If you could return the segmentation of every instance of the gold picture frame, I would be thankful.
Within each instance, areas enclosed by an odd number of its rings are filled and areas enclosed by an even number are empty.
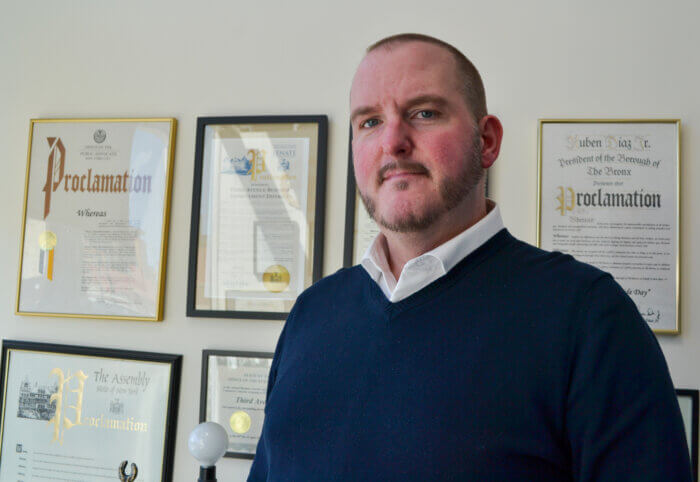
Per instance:
[[[174,148],[177,121],[172,118],[67,118],[63,119],[31,119],[30,124],[15,314],[19,315],[154,321],[162,320]]]
[[[538,125],[537,245],[546,249],[565,252],[611,273],[635,302],[643,318],[656,334],[680,334],[680,213],[681,125],[679,119],[619,119],[540,119]]]

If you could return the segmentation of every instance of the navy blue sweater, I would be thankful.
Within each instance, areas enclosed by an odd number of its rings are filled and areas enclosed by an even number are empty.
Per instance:
[[[679,410],[662,351],[631,300],[609,275],[560,253],[548,253],[519,241],[503,230],[440,279],[400,302],[391,304],[361,266],[341,270],[317,283],[300,296],[281,334],[270,375],[265,422],[249,481],[449,481],[691,481],[690,464]]]

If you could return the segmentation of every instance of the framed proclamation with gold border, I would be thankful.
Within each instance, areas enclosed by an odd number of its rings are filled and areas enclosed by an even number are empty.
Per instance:
[[[169,482],[172,478],[182,356],[176,355],[4,340],[2,350],[2,419],[0,431],[0,481],[68,480],[79,482],[92,482],[100,480],[116,480],[122,464],[131,466],[125,473],[137,472],[138,480]]]
[[[610,119],[601,120],[545,119],[539,122],[538,245],[546,249],[568,253],[613,275],[636,304],[643,318],[656,333],[676,334],[680,332],[679,310],[680,202],[680,121],[675,119],[642,120]]]
[[[30,129],[16,311],[19,315],[62,316],[160,321],[162,317],[174,139],[177,121],[169,118],[143,119],[35,119],[30,122]]]
[[[300,293],[321,277],[322,263],[325,191],[327,116],[304,116],[206,117],[198,118],[192,211],[187,307],[187,316],[251,318],[258,319],[284,319]]]

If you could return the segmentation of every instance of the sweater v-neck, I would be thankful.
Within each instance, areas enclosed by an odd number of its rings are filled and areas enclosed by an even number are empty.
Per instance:
[[[476,269],[485,261],[515,239],[510,234],[507,229],[503,228],[485,243],[464,258],[447,273],[413,294],[397,302],[393,303],[388,299],[379,286],[362,267],[356,266],[355,268],[362,272],[368,287],[368,302],[371,310],[381,313],[383,318],[390,321],[400,314],[416,308],[427,302],[433,301],[438,294],[448,289],[458,281]]]

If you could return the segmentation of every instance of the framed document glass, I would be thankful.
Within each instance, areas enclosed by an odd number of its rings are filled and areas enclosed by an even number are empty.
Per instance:
[[[117,470],[124,461],[137,466],[138,480],[171,481],[182,356],[151,353],[46,344],[4,340],[2,352],[2,426],[0,430],[0,480],[65,480],[91,482],[98,480],[116,480]]]
[[[173,149],[176,124],[175,119],[40,119],[31,121],[30,129],[16,314],[147,320],[159,321],[162,315]]]
[[[187,315],[194,316],[285,319],[298,295],[321,276],[322,264],[327,122],[326,116],[273,116],[269,117],[207,117],[198,119],[191,227]]]
[[[357,264],[361,261],[362,257],[378,233],[379,229],[375,221],[371,219],[357,191],[354,173],[352,147],[352,130],[350,130],[350,139],[347,175],[346,208],[344,252],[344,258],[343,262],[345,267],[349,267]]]
[[[699,409],[698,405],[699,401],[699,391],[694,389],[676,389],[676,392],[683,420],[685,431],[687,441],[689,445],[690,457],[692,463],[694,480],[698,480],[698,429]]]
[[[229,447],[225,455],[227,457],[253,459],[262,430],[268,378],[274,354],[247,352],[204,350],[202,362],[202,378],[200,408],[200,422],[213,421],[225,427],[229,438]]]
[[[679,201],[680,145],[680,120],[540,120],[539,125],[538,245],[546,249],[565,252],[612,274],[635,302],[643,318],[656,333],[680,333],[679,312]]]

